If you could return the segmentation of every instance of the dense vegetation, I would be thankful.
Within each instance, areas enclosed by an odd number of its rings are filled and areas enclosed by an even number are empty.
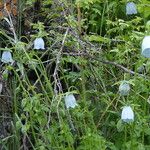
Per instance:
[[[68,150],[150,150],[150,117],[149,112],[150,106],[150,101],[149,97],[150,91],[150,72],[150,63],[149,59],[142,55],[141,48],[142,41],[145,36],[150,34],[150,0],[138,0],[132,1],[135,5],[134,12],[127,13],[126,6],[129,1],[125,0],[18,0],[17,7],[17,14],[13,11],[8,10],[8,7],[4,7],[4,13],[1,17],[0,32],[0,54],[1,52],[0,74],[0,149],[5,150]],[[132,117],[125,121],[121,116],[123,108],[128,108],[133,110]],[[126,84],[127,93],[122,94],[120,85]],[[67,104],[66,99],[68,95],[72,95],[67,100],[73,99],[72,103]],[[38,48],[40,44],[39,38],[44,40],[43,47]],[[38,38],[37,46],[35,41]],[[9,51],[9,54],[2,52]],[[7,60],[3,60],[5,55]]]

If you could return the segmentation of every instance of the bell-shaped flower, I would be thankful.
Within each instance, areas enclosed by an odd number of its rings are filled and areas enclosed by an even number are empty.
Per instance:
[[[36,38],[34,41],[34,49],[38,49],[36,50],[43,49],[44,51],[45,47],[45,44],[43,38]]]
[[[4,63],[13,63],[15,61],[12,59],[12,55],[10,51],[3,51],[1,61]]]
[[[77,105],[78,107],[78,105],[75,98],[73,94],[68,94],[70,95],[66,95],[65,98],[65,104],[67,109],[70,108],[75,108]]]
[[[131,107],[129,106],[124,106],[122,112],[121,116],[121,120],[125,122],[130,122],[134,121],[134,113]]]
[[[134,2],[128,2],[126,5],[126,15],[138,14],[137,13],[137,8]]]
[[[1,81],[0,84],[0,95],[2,93],[3,85]]]
[[[145,57],[148,58],[150,58],[150,36],[145,36],[142,42],[142,50],[141,54]]]
[[[125,96],[129,94],[130,89],[130,85],[125,81],[124,81],[120,84],[119,88],[119,92],[121,96]]]
[[[142,66],[141,64],[141,66],[137,68],[137,72],[141,74],[145,72],[146,72],[146,67],[144,63]]]

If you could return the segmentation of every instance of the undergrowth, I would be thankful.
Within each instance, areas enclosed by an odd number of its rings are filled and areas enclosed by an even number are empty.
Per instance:
[[[8,133],[3,135],[0,141],[1,149],[12,150],[27,150],[31,149],[36,150],[99,150],[150,150],[150,142],[149,89],[150,82],[149,77],[149,72],[150,64],[149,60],[141,55],[141,44],[143,37],[147,34],[146,23],[150,18],[150,12],[149,8],[150,4],[149,0],[141,0],[135,1],[137,6],[138,14],[132,15],[126,15],[125,9],[126,5],[126,0],[104,0],[71,0],[41,1],[40,10],[33,10],[34,1],[25,0],[22,6],[20,1],[18,22],[14,25],[14,20],[11,15],[4,16],[3,21],[7,26],[7,28],[1,27],[0,31],[1,35],[0,49],[1,55],[4,50],[8,50],[12,52],[14,63],[5,63],[1,62],[0,75],[0,83],[3,83],[3,89],[0,96],[2,107],[4,102],[8,101],[10,102],[5,109],[10,105],[8,113],[0,112],[0,121],[9,124]],[[130,105],[134,111],[135,117],[134,122],[126,123],[121,120],[121,114],[122,108],[127,105]],[[118,91],[120,83],[125,80],[129,82],[131,89],[127,96],[121,96]],[[76,97],[77,107],[67,109],[65,102],[65,95],[72,94]],[[33,43],[36,37],[43,37],[45,44],[45,50],[37,50],[33,49]],[[142,66],[145,69],[139,71]],[[9,120],[5,118],[9,116]]]

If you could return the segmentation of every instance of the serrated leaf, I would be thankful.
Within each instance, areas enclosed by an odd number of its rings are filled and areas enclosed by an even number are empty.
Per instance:
[[[110,39],[100,36],[94,35],[92,35],[88,37],[89,39],[89,41],[93,42],[91,41],[95,42],[99,42],[108,43],[110,42]]]
[[[123,122],[122,124],[122,120],[119,120],[117,124],[117,128],[118,132],[119,132],[123,131],[124,127]]]

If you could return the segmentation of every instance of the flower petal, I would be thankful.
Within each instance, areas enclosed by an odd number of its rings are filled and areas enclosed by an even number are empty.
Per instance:
[[[44,51],[45,47],[45,44],[43,39],[41,38],[36,38],[34,41],[34,49],[38,49],[36,50],[43,49]]]
[[[15,61],[12,59],[12,55],[10,51],[3,51],[1,61],[4,63],[11,63]]]
[[[137,14],[137,10],[136,6],[134,2],[128,2],[126,5],[126,15],[128,15]]]
[[[121,96],[125,96],[129,94],[130,89],[130,85],[125,81],[124,81],[120,84],[119,89],[119,91]]]
[[[150,58],[150,36],[145,36],[142,42],[142,50],[141,54],[145,57]]]
[[[65,99],[65,104],[67,109],[70,108],[74,108],[78,105],[75,98],[73,94],[70,94],[66,96]]]
[[[123,107],[123,108],[121,116],[121,119],[125,122],[129,122],[134,121],[134,113],[131,107],[130,106],[127,106]]]

